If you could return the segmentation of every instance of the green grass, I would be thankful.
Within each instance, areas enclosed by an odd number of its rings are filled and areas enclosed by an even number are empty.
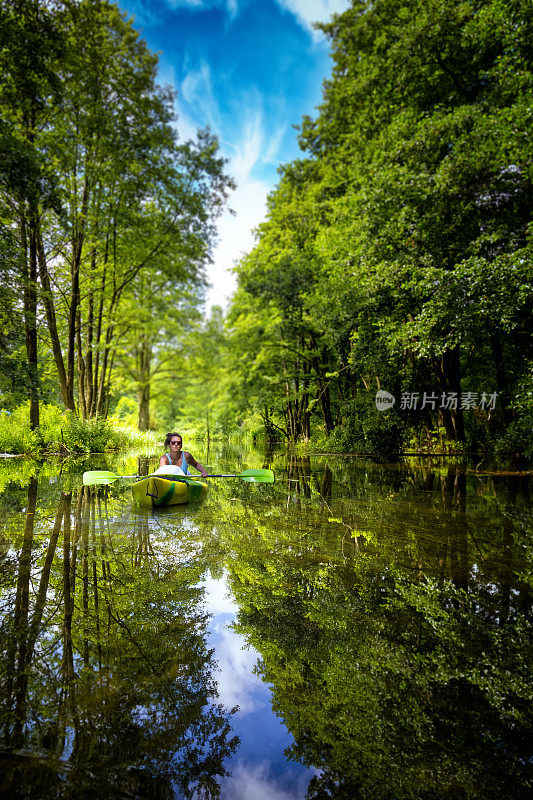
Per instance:
[[[40,412],[40,427],[32,432],[29,420],[29,403],[24,403],[10,414],[0,410],[0,453],[35,455],[40,454],[65,454],[101,453],[136,446],[153,446],[159,443],[159,437],[153,432],[139,432],[132,426],[117,418],[86,420],[79,419],[73,412],[65,411],[53,405],[42,405]]]

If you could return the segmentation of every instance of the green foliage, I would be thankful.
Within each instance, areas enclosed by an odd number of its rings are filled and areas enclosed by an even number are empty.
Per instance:
[[[103,419],[81,420],[71,413],[67,412],[65,414],[67,423],[65,433],[65,444],[68,449],[74,452],[103,452],[107,449],[111,449],[115,447],[120,443],[125,446],[126,440],[119,441],[121,437],[116,437],[108,419]]]
[[[333,431],[328,444],[335,451],[346,452],[350,451],[372,456],[378,460],[392,461],[397,460],[402,450],[404,436],[406,427],[400,416],[393,411],[378,411],[375,406],[374,398],[361,393],[357,398],[343,405],[344,422]]]
[[[138,417],[138,404],[133,398],[122,395],[120,398],[114,409],[114,416],[123,423],[132,426],[136,424]]]
[[[238,267],[239,287],[229,314],[238,386],[255,413],[260,409],[292,438],[309,439],[309,426],[323,423],[335,446],[377,449],[396,451],[400,430],[445,429],[445,438],[460,447],[488,448],[509,428],[508,446],[516,453],[527,448],[521,390],[525,359],[531,356],[532,254],[529,231],[532,195],[531,104],[533,83],[526,3],[503,0],[418,2],[414,0],[380,0],[374,3],[359,2],[321,27],[329,38],[334,63],[316,119],[304,118],[300,142],[306,158],[285,166],[269,202],[269,219],[259,228],[257,245]],[[442,407],[394,420],[376,416],[371,404],[361,405],[358,396],[376,384],[398,396],[401,391],[498,392],[498,407],[489,415],[465,420],[472,411]],[[260,332],[255,365],[245,355],[246,332],[252,321]],[[288,425],[296,415],[301,426]]]
[[[34,452],[38,450],[39,444],[38,432],[30,430],[29,417],[29,403],[25,403],[17,408],[11,414],[4,411],[0,411],[0,450],[7,453],[17,454]]]
[[[39,429],[32,431],[30,427],[29,414],[29,403],[26,402],[15,409],[12,414],[0,411],[0,451],[13,454],[23,454],[44,452],[67,454],[92,453],[101,453],[111,450],[123,449],[134,444],[154,444],[153,435],[140,434],[133,428],[126,427],[123,420],[110,418],[106,419],[82,420],[72,412],[66,412],[54,405],[44,405],[41,410],[41,419]]]

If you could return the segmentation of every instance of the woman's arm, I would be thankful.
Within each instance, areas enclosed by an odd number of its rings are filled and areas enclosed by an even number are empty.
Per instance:
[[[184,455],[188,464],[192,466],[196,469],[201,473],[202,477],[206,477],[207,473],[204,467],[198,462],[194,458],[190,452],[184,452]]]
[[[167,466],[168,464],[168,460],[166,456],[167,455],[164,455],[160,457],[159,465],[160,467]]]

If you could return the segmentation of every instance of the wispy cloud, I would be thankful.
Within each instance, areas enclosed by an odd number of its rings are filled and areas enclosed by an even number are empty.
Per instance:
[[[334,13],[340,13],[346,10],[350,5],[349,0],[275,0],[280,7],[292,13],[303,26],[303,27],[312,32],[314,36],[317,36],[316,32],[312,30],[312,23],[319,21],[323,22],[328,21]]]
[[[174,9],[183,8],[189,8],[193,10],[200,10],[221,9],[226,11],[230,17],[234,17],[238,11],[238,4],[237,0],[165,0],[168,6]]]
[[[279,163],[282,140],[287,128],[287,122],[266,124],[262,96],[252,87],[236,89],[230,75],[214,74],[206,60],[197,59],[194,63],[189,55],[186,62],[188,68],[179,86],[177,102],[178,128],[181,138],[190,138],[197,127],[208,124],[219,137],[222,153],[228,160],[227,170],[238,186],[230,198],[229,204],[233,213],[224,213],[218,223],[218,240],[213,253],[213,262],[208,271],[211,287],[207,296],[207,305],[227,306],[236,286],[233,268],[236,262],[252,249],[254,242],[254,230],[265,217],[267,195],[272,190],[274,177],[271,166]],[[226,105],[222,109],[219,98],[226,96]],[[167,80],[172,83],[172,70],[169,66]],[[231,96],[231,102],[227,104],[227,96]],[[271,180],[263,177],[267,172]]]
[[[311,774],[317,774],[316,770],[309,771],[301,775],[294,786],[283,786],[283,783],[287,783],[287,776],[272,774],[271,765],[267,762],[246,763],[240,759],[233,764],[230,776],[222,781],[223,797],[239,798],[239,800],[296,800],[305,796]]]
[[[183,101],[189,107],[189,111],[194,117],[198,116],[202,121],[202,127],[208,125],[216,131],[221,129],[221,121],[218,102],[215,95],[210,66],[207,61],[201,59],[194,68],[187,70],[185,76],[180,85],[178,102],[183,106]]]
[[[235,214],[225,213],[218,224],[219,239],[214,254],[214,262],[210,271],[212,288],[208,295],[208,304],[227,305],[235,289],[236,282],[233,270],[235,263],[254,247],[254,231],[265,218],[267,196],[274,186],[275,177],[272,173],[271,165],[279,163],[280,146],[287,127],[285,123],[267,129],[261,105],[257,103],[253,106],[248,105],[240,124],[240,135],[224,148],[229,158],[228,170],[235,180],[237,187],[230,199],[230,205]],[[262,177],[267,170],[272,177],[268,180]]]

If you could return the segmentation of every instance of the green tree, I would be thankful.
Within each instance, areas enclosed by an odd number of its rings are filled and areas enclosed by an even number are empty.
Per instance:
[[[26,340],[31,350],[32,376],[37,370],[37,309],[43,307],[47,327],[39,332],[54,360],[63,403],[67,409],[79,411],[84,418],[107,415],[112,374],[121,337],[136,323],[130,298],[141,275],[145,286],[197,287],[198,303],[214,233],[214,222],[225,200],[231,182],[225,173],[216,138],[208,131],[199,131],[194,141],[178,142],[173,115],[174,92],[157,86],[157,60],[115,4],[93,0],[52,4],[35,1],[20,5],[28,8],[28,22],[3,8],[10,46],[3,55],[11,79],[0,99],[8,121],[2,126],[2,146],[17,169],[16,179],[8,177],[6,200],[13,206],[12,217],[20,206],[21,186],[39,187],[26,202],[24,224],[19,224],[18,255],[25,301]],[[32,84],[19,50],[33,68],[42,56],[41,70]],[[32,379],[32,414],[38,410],[36,379]],[[20,93],[17,75],[26,75]],[[26,42],[27,51],[12,42]]]
[[[317,118],[303,120],[300,143],[308,159],[285,167],[256,246],[239,268],[238,307],[246,308],[246,294],[263,298],[263,309],[275,308],[283,320],[291,314],[319,346],[312,347],[314,399],[327,398],[317,375],[328,388],[332,420],[322,408],[326,428],[352,426],[354,441],[371,435],[373,393],[380,388],[415,392],[435,391],[439,404],[404,414],[404,425],[445,426],[448,438],[464,442],[465,426],[461,398],[463,392],[498,391],[500,404],[494,412],[481,414],[477,437],[484,440],[515,420],[519,384],[523,381],[524,361],[531,358],[532,257],[528,231],[532,197],[530,136],[531,80],[530,20],[525,3],[493,0],[459,3],[454,0],[380,0],[372,3],[354,0],[349,9],[321,27],[330,40],[334,64]],[[391,414],[386,424],[392,433],[400,418]],[[299,333],[293,328],[287,337],[295,347]],[[457,407],[448,400],[454,392],[458,400]],[[281,404],[281,385],[275,394]]]
[[[2,205],[2,229],[6,236],[11,265],[2,269],[9,275],[9,284],[17,286],[16,296],[22,296],[22,314],[27,360],[27,389],[30,400],[30,419],[32,428],[39,428],[39,401],[37,299],[39,230],[40,209],[58,208],[54,168],[43,156],[38,144],[39,135],[49,122],[49,106],[58,102],[60,91],[58,68],[64,45],[64,37],[50,8],[36,0],[3,0],[0,4],[0,68],[3,78],[0,88],[0,155],[3,165],[0,187],[0,201]],[[14,229],[18,229],[18,247],[14,239]],[[3,258],[7,251],[2,247]]]
[[[286,437],[293,441],[310,436],[311,413],[315,406],[320,410],[326,434],[330,433],[334,426],[328,378],[323,374],[335,357],[320,337],[321,327],[309,312],[309,298],[315,289],[321,266],[315,243],[323,218],[316,190],[318,169],[308,162],[299,162],[284,169],[279,186],[269,199],[269,219],[258,228],[258,244],[238,267],[239,287],[228,319],[236,334],[234,341],[238,342],[240,328],[244,333],[242,340],[243,360],[253,362],[252,356],[246,357],[247,328],[254,314],[258,328],[257,345],[261,356],[253,373],[259,381],[261,395],[257,406],[268,425],[275,425],[270,408],[276,395]],[[247,363],[245,380],[249,380],[249,368]]]

